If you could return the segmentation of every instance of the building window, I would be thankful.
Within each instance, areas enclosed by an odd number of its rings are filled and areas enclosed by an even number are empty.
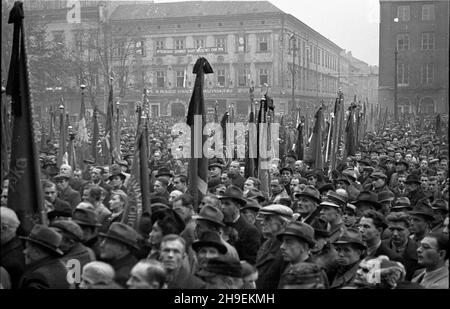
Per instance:
[[[410,19],[410,7],[408,6],[398,6],[397,11],[397,16],[399,19],[399,21],[406,22],[408,22]]]
[[[434,4],[427,4],[422,6],[422,20],[425,21],[430,21],[435,20],[435,9]]]
[[[157,71],[156,78],[157,76],[157,87],[161,88],[165,87],[165,72],[163,71]]]
[[[156,48],[156,50],[163,50],[164,48],[164,40],[156,40],[155,44]]]
[[[145,41],[143,40],[139,40],[135,41],[135,55],[145,56]]]
[[[175,39],[174,44],[176,50],[179,50],[184,49],[185,43],[184,39]]]
[[[205,48],[205,39],[203,38],[196,38],[194,44],[195,42],[195,49],[201,49]]]
[[[237,36],[237,42],[238,52],[248,52],[248,36]]]
[[[400,50],[408,50],[409,48],[409,35],[407,34],[398,34],[397,37],[397,49]]]
[[[224,87],[225,85],[225,70],[223,69],[219,69],[217,72],[217,85],[221,87]]]
[[[241,87],[246,87],[248,84],[247,79],[248,81],[247,75],[248,77],[248,73],[249,73],[247,69],[241,69],[239,70],[238,71],[238,86]]]
[[[434,33],[422,33],[422,50],[433,50],[434,48]]]
[[[82,51],[83,49],[83,33],[80,31],[76,31],[74,35],[75,41],[75,49],[78,51]]]
[[[269,36],[261,36],[259,37],[258,38],[258,52],[267,52],[269,50],[268,37]]]
[[[408,64],[403,63],[399,63],[401,64],[398,64],[397,73],[397,82],[398,86],[408,86],[409,84],[409,68]]]
[[[124,55],[125,55],[125,41],[123,40],[117,40],[114,45],[113,54],[116,57],[120,57]]]
[[[226,39],[223,37],[219,37],[215,39],[216,47],[218,48],[222,48],[225,52],[226,50]]]
[[[185,71],[179,71],[181,70],[177,71],[176,72],[176,87],[180,88],[184,88],[185,86]]]
[[[422,83],[428,85],[433,83],[434,79],[434,65],[432,64],[423,64],[422,67]]]
[[[265,84],[269,84],[269,80],[268,69],[262,68],[260,69],[259,70],[259,83],[262,87]]]

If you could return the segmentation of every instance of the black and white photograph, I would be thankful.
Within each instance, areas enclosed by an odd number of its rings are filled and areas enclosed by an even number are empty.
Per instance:
[[[90,290],[157,289],[166,306],[194,305],[198,308],[244,304],[284,305],[289,300],[278,294],[287,289],[358,290],[388,290],[449,289],[449,60],[450,0],[59,0],[2,0],[1,41],[1,235],[0,290],[56,289],[61,290]],[[314,294],[318,302],[327,295]]]

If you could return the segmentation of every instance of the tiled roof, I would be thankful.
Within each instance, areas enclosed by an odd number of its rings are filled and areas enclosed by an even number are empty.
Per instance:
[[[162,3],[128,4],[118,6],[111,15],[112,20],[142,19],[157,18],[166,18],[189,17],[206,16],[233,15],[255,13],[281,13],[283,12],[268,1],[186,1],[182,2]]]

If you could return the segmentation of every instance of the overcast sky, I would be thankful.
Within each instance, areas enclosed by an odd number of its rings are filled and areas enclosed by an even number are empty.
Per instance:
[[[273,4],[283,11],[294,16],[335,43],[342,48],[352,52],[353,56],[372,65],[378,65],[379,43],[379,0],[268,0]],[[155,0],[155,3],[168,2],[177,2],[181,0]]]

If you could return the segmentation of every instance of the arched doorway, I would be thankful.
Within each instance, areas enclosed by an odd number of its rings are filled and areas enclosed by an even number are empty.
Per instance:
[[[412,108],[413,108],[410,103],[409,99],[404,98],[400,98],[398,101],[398,112],[402,114],[405,113],[409,113],[413,112]]]
[[[174,117],[184,117],[185,115],[185,106],[181,103],[172,103],[171,106],[171,116]]]
[[[435,104],[433,99],[429,97],[428,97],[421,99],[420,108],[420,112],[426,114],[434,114],[435,110]]]

